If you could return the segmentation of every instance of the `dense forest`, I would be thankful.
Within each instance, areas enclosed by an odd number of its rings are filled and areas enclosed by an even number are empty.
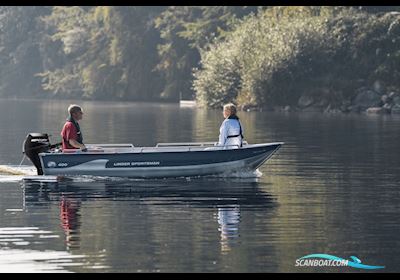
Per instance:
[[[173,103],[181,99],[196,99],[201,106],[218,107],[227,102],[236,102],[242,109],[307,110],[317,110],[329,112],[370,111],[391,113],[400,112],[400,6],[331,6],[327,7],[311,6],[82,6],[1,6],[0,14],[0,97],[11,98],[76,98],[92,100],[168,101]]]

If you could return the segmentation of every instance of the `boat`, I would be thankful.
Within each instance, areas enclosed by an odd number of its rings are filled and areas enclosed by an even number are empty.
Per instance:
[[[84,152],[80,150],[63,150],[59,148],[60,143],[51,146],[48,134],[38,133],[29,133],[24,142],[23,152],[35,165],[38,175],[83,175],[121,177],[147,178],[190,177],[227,174],[234,172],[254,171],[270,158],[284,143],[283,142],[256,144],[249,144],[245,141],[243,147],[233,146],[218,146],[213,142],[177,143],[160,143],[153,147],[136,147],[131,144],[86,144],[88,150]]]
[[[182,92],[180,92],[179,97],[179,103],[180,107],[194,107],[198,104],[197,103],[195,99],[183,99]]]
[[[180,100],[180,107],[195,107],[197,104],[195,100]]]

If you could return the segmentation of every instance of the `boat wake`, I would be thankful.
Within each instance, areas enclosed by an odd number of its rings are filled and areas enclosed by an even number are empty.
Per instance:
[[[7,165],[0,165],[0,183],[5,182],[17,182],[25,180],[27,181],[50,182],[55,182],[66,181],[87,183],[88,182],[120,182],[129,180],[130,181],[145,181],[149,179],[135,178],[115,177],[86,175],[76,176],[51,176],[45,175],[41,176],[37,175],[36,167],[27,165],[23,166]],[[179,177],[179,178],[189,180],[198,178],[225,179],[258,179],[263,175],[258,169],[254,171],[245,171],[227,172],[222,174],[205,176],[185,177]],[[176,180],[177,178],[159,178],[158,180],[170,180],[168,179]]]
[[[16,182],[20,181],[26,176],[33,176],[37,174],[36,168],[34,166],[26,165],[16,166],[18,165],[0,165],[0,183],[3,182]]]
[[[258,178],[262,177],[262,172],[257,169],[256,170],[252,170],[244,171],[246,170],[241,171],[231,172],[227,172],[219,175],[215,175],[215,177],[226,178],[245,178],[243,179],[250,178]]]

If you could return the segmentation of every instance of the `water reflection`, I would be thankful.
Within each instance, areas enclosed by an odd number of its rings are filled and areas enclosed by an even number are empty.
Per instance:
[[[61,225],[63,229],[65,234],[66,246],[67,250],[80,249],[80,211],[81,203],[80,199],[74,199],[67,196],[63,194],[60,200],[60,215]]]
[[[260,208],[271,207],[272,196],[264,189],[269,185],[266,183],[259,183],[257,178],[239,179],[232,179],[230,180],[214,178],[151,180],[142,180],[111,178],[97,178],[89,179],[88,175],[85,179],[81,180],[78,178],[61,178],[60,180],[54,179],[51,181],[36,181],[31,178],[22,181],[22,186],[24,190],[25,203],[32,206],[43,201],[60,201],[73,198],[81,201],[125,199],[136,200],[142,203],[146,203],[147,198],[154,198],[153,202],[157,204],[157,198],[171,198],[165,201],[166,204],[187,202],[192,207],[204,207],[208,208],[217,207],[226,207],[234,205],[239,205],[242,207]]]
[[[57,203],[59,210],[59,225],[63,230],[65,237],[65,242],[66,250],[69,251],[76,249],[80,249],[80,228],[81,224],[80,217],[80,210],[83,197],[74,197],[72,192],[61,189],[57,181],[31,181],[29,180],[22,183],[24,196],[24,207],[25,211],[33,210],[42,207],[49,208],[53,201]]]
[[[107,271],[140,271],[283,272],[309,272],[303,268],[296,268],[293,263],[298,257],[317,252],[346,256],[355,255],[366,262],[386,265],[385,272],[398,271],[400,220],[399,208],[400,158],[397,153],[400,149],[398,116],[339,115],[295,113],[241,112],[240,117],[247,132],[246,137],[249,143],[284,141],[285,145],[278,155],[259,169],[263,174],[260,182],[207,180],[142,182],[138,181],[92,180],[73,182],[44,182],[40,191],[40,182],[27,184],[27,193],[21,196],[21,189],[15,186],[20,177],[0,176],[0,247],[0,271],[2,262],[10,257],[10,250],[22,250],[16,258],[21,258],[29,250],[44,252],[64,252],[68,245],[67,261],[72,255],[83,254],[85,263],[91,261],[86,270],[108,265]],[[178,106],[90,101],[81,103],[87,112],[83,127],[87,143],[132,143],[136,146],[153,145],[158,142],[190,142],[213,141],[217,139],[221,116],[220,110],[182,109]],[[65,119],[64,111],[72,101],[11,101],[1,100],[0,106],[2,140],[8,144],[0,146],[0,164],[16,165],[21,162],[21,142],[29,131],[47,132],[53,135],[52,142],[59,142],[59,132]],[[64,233],[61,216],[62,197],[75,207],[76,215],[69,215],[69,224],[73,224],[70,217],[77,217],[76,227]],[[95,128],[101,118],[108,133],[99,134]],[[21,207],[21,198],[26,198],[26,206]],[[104,249],[104,259],[91,257],[100,255]],[[10,268],[7,260],[4,268]]]
[[[175,220],[166,219],[166,214],[177,208],[183,210],[188,207],[199,209],[202,216],[195,220],[188,219],[184,225],[197,227],[207,225],[207,235],[203,237],[210,242],[219,242],[220,254],[226,255],[236,246],[240,246],[240,227],[242,211],[257,211],[270,209],[276,206],[275,199],[264,189],[269,186],[265,183],[259,183],[257,179],[237,179],[233,180],[211,179],[196,179],[140,180],[87,178],[83,181],[76,178],[68,180],[61,180],[50,182],[39,182],[24,180],[22,184],[24,190],[25,210],[32,212],[38,207],[42,207],[45,203],[59,206],[60,224],[65,236],[65,250],[72,251],[82,249],[82,243],[90,236],[95,235],[99,243],[106,243],[113,238],[105,225],[102,233],[90,232],[84,229],[83,221],[95,220],[102,224],[113,225],[112,232],[118,236],[122,244],[129,243],[133,246],[140,246],[142,235],[154,236],[150,242],[158,244],[166,243],[172,233],[165,230],[170,224],[174,227]],[[94,202],[104,211],[106,205],[113,215],[103,211],[96,217],[87,217],[89,211],[82,211]],[[210,211],[215,220],[206,220],[204,215]],[[154,248],[154,254],[160,254],[164,248]],[[135,216],[143,213],[140,220]],[[214,223],[214,230],[208,227]],[[192,243],[197,238],[192,236]],[[114,219],[119,219],[117,224]],[[218,234],[213,237],[213,232]]]
[[[231,250],[232,246],[237,245],[237,240],[239,236],[240,210],[239,205],[233,205],[230,207],[222,208],[218,208],[218,219],[219,227],[221,242],[221,251],[224,255]]]

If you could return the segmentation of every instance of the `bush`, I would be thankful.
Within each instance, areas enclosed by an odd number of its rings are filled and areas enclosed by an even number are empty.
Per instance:
[[[339,106],[342,101],[352,97],[361,82],[370,87],[378,78],[388,87],[399,87],[399,62],[400,18],[399,13],[371,14],[351,8],[274,7],[245,19],[238,24],[236,29],[226,37],[224,41],[215,42],[210,48],[202,52],[201,68],[194,72],[195,79],[193,87],[201,104],[214,107],[219,106],[226,102],[233,101],[241,105],[261,106],[296,105],[299,98],[305,94],[312,95],[316,100],[323,99],[334,106]]]

